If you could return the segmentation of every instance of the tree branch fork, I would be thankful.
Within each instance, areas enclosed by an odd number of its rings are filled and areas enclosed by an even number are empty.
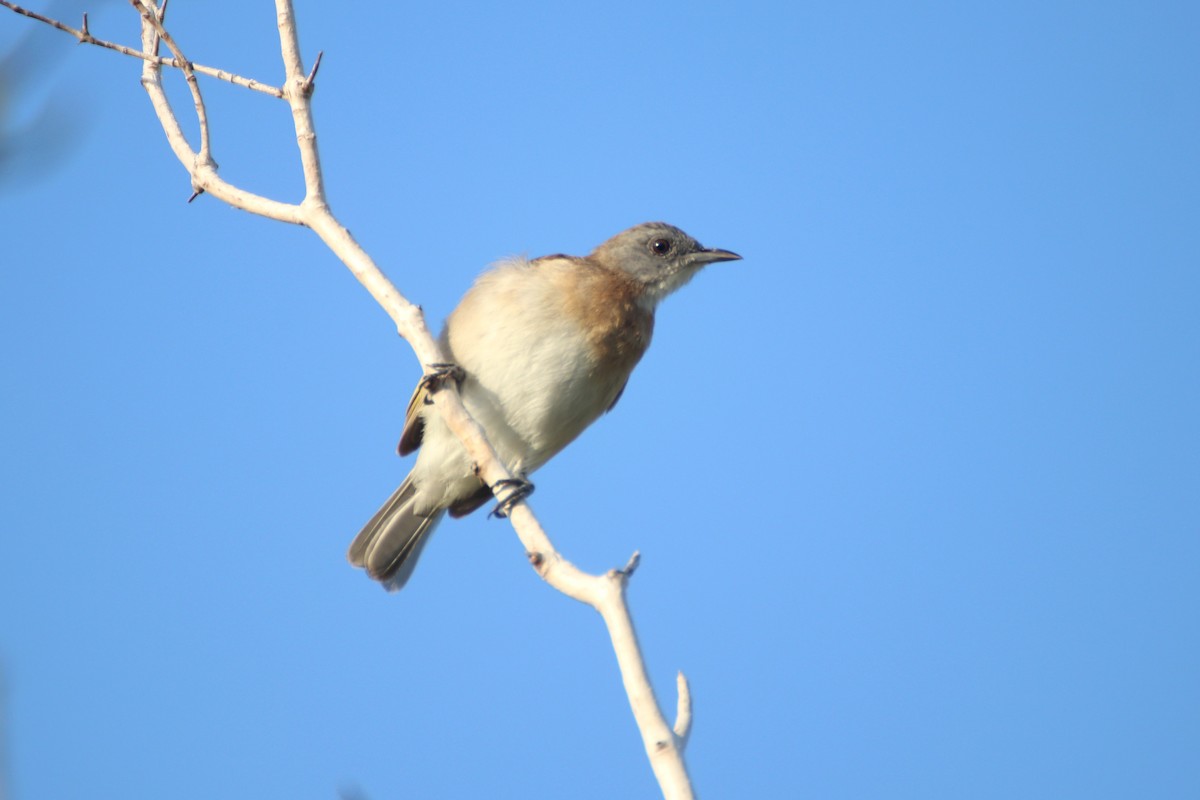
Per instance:
[[[97,46],[142,60],[142,82],[174,154],[188,173],[193,191],[192,199],[205,192],[229,205],[267,218],[310,228],[355,276],[391,318],[401,336],[409,343],[427,374],[447,360],[425,322],[421,309],[403,296],[331,212],[325,194],[311,104],[322,53],[306,73],[303,67],[292,0],[275,0],[285,83],[280,88],[189,60],[165,27],[167,0],[129,0],[141,17],[141,50],[94,37],[89,29],[86,13],[79,29],[3,0],[0,6],[63,31],[83,43]],[[677,705],[674,725],[669,727],[653,692],[626,600],[627,585],[641,557],[636,551],[623,568],[596,575],[584,573],[558,552],[525,499],[518,497],[507,514],[536,572],[546,583],[567,596],[593,607],[602,617],[610,636],[626,692],[648,756],[664,797],[676,800],[695,796],[682,758],[692,725],[692,702],[689,684],[681,671],[677,676]],[[286,203],[252,193],[222,179],[210,150],[209,124],[197,74],[223,81],[287,101],[292,114],[306,194],[300,203]],[[452,380],[433,393],[433,403],[462,442],[482,478],[502,501],[505,483],[515,478],[501,461],[481,426],[469,415]],[[162,67],[178,68],[186,79],[199,127],[199,149],[192,149],[167,98],[162,81]],[[166,45],[172,57],[159,56],[160,45]]]

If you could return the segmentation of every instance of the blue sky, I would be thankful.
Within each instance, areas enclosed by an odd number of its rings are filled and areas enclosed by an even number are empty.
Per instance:
[[[697,716],[687,761],[704,797],[1191,798],[1200,795],[1200,313],[1200,11],[1195,4],[748,3],[710,8],[676,3],[409,5],[298,3],[305,58],[325,52],[314,106],[332,208],[435,327],[486,264],[507,254],[581,253],[633,223],[662,218],[745,260],[711,267],[660,309],[654,343],[617,408],[539,474],[532,505],[566,556],[595,572],[644,553],[629,594],[660,700],[673,707],[676,669],[693,679]],[[478,515],[442,526],[405,592],[389,597],[344,562],[345,545],[407,471],[393,451],[418,365],[385,316],[311,233],[196,200],[161,136],[132,62],[2,12],[0,53],[40,36],[33,58],[2,76],[21,90],[3,119],[17,154],[0,161],[0,360],[6,376],[0,398],[0,644],[6,785],[11,797],[372,797],[653,797],[656,793],[599,618],[538,582],[508,525]],[[295,201],[302,187],[285,104],[206,80],[215,155],[229,181]],[[170,26],[191,59],[279,84],[271,3],[174,3]],[[116,2],[91,8],[94,34],[135,42],[133,11]]]

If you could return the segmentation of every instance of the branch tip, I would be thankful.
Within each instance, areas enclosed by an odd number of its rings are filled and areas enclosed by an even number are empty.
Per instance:
[[[619,575],[626,579],[632,576],[632,575],[640,563],[640,551],[634,551],[624,568],[617,571]]]
[[[688,681],[683,672],[679,671],[677,675],[677,700],[676,721],[673,729],[677,739],[677,748],[682,752],[686,747],[692,723],[692,700]]]

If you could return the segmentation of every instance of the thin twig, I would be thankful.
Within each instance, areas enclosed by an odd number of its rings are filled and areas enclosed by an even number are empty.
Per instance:
[[[88,27],[87,15],[85,14],[82,28],[76,29],[61,22],[31,11],[6,0],[0,0],[0,5],[17,13],[48,25],[71,35],[81,44],[89,44],[114,51],[128,56],[158,63],[159,65],[177,68],[182,67],[172,58],[161,57],[93,36]],[[192,62],[191,69],[196,73],[281,99],[283,98],[283,89],[222,70]]]
[[[161,77],[162,62],[158,59],[145,59],[143,63],[142,84],[148,95],[168,143],[176,157],[188,172],[194,197],[200,192],[204,192],[234,207],[272,219],[299,225],[307,224],[303,211],[299,205],[285,203],[248,192],[227,182],[218,175],[216,164],[211,159],[201,160],[189,144],[163,88]],[[143,49],[149,53],[157,46],[160,39],[154,22],[143,15],[142,26]]]
[[[307,96],[311,96],[314,89],[314,82],[323,57],[323,51],[319,51],[311,69],[308,75],[301,86],[301,90]]]
[[[162,2],[156,6],[157,27],[161,28],[165,22],[165,16],[167,4],[167,0],[162,0]],[[143,48],[144,50],[148,49],[154,56],[158,56],[161,51],[162,37],[155,35],[152,40],[152,46],[149,48]],[[143,41],[145,41],[145,30],[143,30]]]
[[[197,157],[202,164],[211,162],[210,137],[207,112],[191,62],[186,58],[181,49],[163,25],[161,15],[165,15],[166,4],[164,4],[161,11],[152,4],[148,6],[141,0],[130,0],[131,4],[138,9],[144,19],[154,27],[159,40],[166,44],[175,57],[176,62],[184,74],[193,100],[199,126],[200,146]]]

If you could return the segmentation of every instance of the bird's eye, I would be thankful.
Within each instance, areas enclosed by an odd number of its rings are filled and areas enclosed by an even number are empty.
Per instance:
[[[667,238],[659,238],[654,240],[650,244],[650,249],[655,255],[662,256],[668,255],[672,249],[672,243]]]

